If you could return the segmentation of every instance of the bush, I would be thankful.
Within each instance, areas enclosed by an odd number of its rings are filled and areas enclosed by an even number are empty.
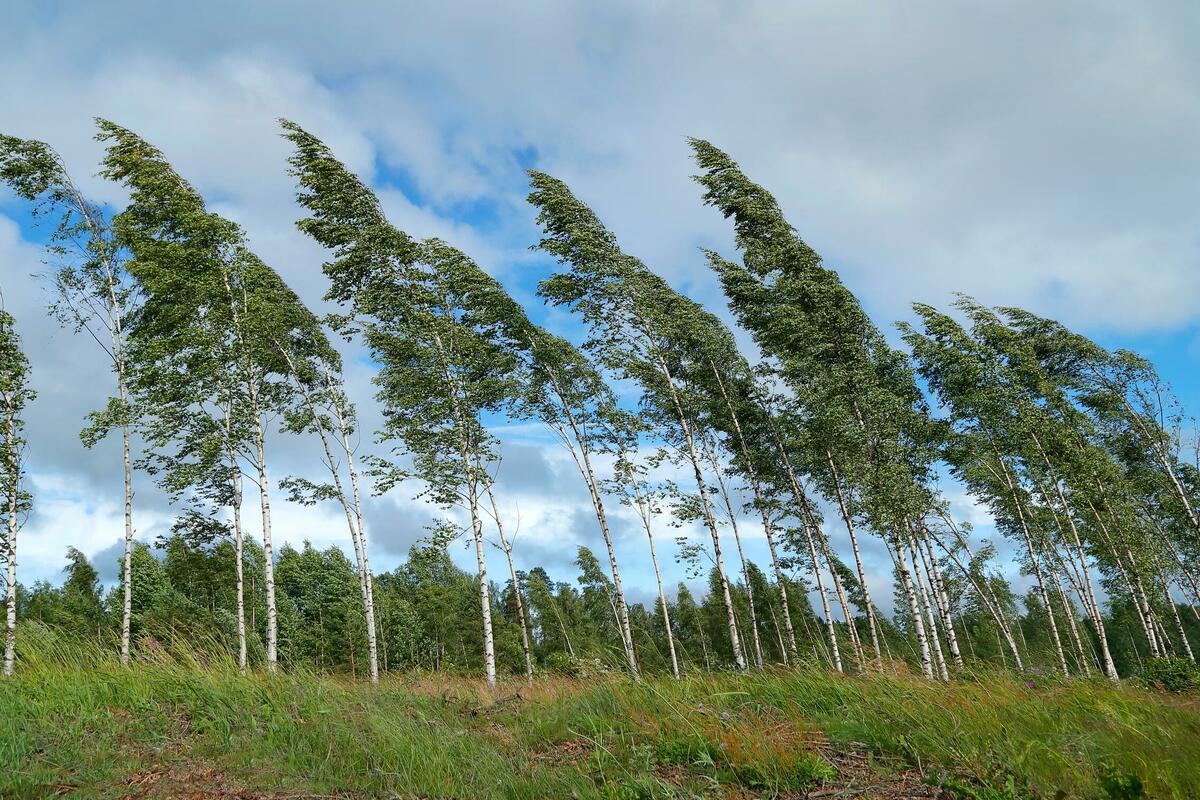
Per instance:
[[[1147,660],[1138,674],[1139,681],[1148,687],[1176,693],[1200,694],[1200,666],[1189,659],[1178,657],[1161,657]]]

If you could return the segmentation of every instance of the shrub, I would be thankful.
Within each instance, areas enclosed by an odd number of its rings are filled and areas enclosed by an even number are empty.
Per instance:
[[[1178,657],[1161,657],[1148,660],[1139,672],[1138,679],[1148,687],[1177,693],[1200,694],[1200,666],[1189,659]]]

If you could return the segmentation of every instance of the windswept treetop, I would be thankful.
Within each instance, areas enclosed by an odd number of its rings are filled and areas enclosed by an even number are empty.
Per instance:
[[[134,335],[144,343],[173,340],[184,351],[200,352],[187,339],[203,329],[235,337],[238,358],[254,369],[260,379],[290,372],[280,348],[300,357],[318,357],[332,364],[340,361],[322,332],[320,322],[276,272],[250,250],[243,230],[236,223],[208,210],[202,195],[176,172],[162,152],[131,131],[100,118],[98,139],[109,145],[103,161],[103,176],[126,185],[131,191],[130,205],[112,220],[118,241],[133,253],[127,268],[146,292],[146,302],[137,315]]]

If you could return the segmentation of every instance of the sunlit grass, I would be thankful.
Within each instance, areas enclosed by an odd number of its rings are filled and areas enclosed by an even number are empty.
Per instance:
[[[0,689],[0,797],[38,797],[73,792],[86,797],[119,797],[128,776],[162,765],[203,758],[250,788],[319,794],[354,791],[366,797],[647,798],[787,796],[825,783],[844,786],[849,777],[839,773],[839,754],[860,753],[883,780],[902,770],[974,797],[1114,797],[1112,786],[1143,784],[1147,797],[1188,797],[1200,792],[1200,707],[1194,701],[1100,681],[1062,682],[986,673],[963,676],[948,686],[905,675],[838,676],[820,669],[650,679],[640,683],[614,676],[594,683],[547,676],[531,684],[513,679],[490,691],[481,681],[430,674],[389,675],[379,686],[304,672],[241,675],[226,653],[166,643],[143,643],[131,668],[122,667],[109,649],[68,641],[45,628],[24,626],[18,673]]]

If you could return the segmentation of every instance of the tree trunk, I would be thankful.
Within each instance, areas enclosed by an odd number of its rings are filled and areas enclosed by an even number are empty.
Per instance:
[[[808,509],[807,497],[792,466],[777,430],[772,426],[773,437],[790,482],[794,499],[800,511],[801,525],[805,533],[813,566],[813,570],[827,625],[827,630],[830,641],[832,664],[838,672],[844,672],[836,635],[836,627],[832,617],[820,570],[820,561],[818,557],[814,537],[821,535]]]
[[[501,517],[490,479],[484,477],[483,482],[486,490],[501,543],[510,571],[516,605],[525,665],[525,669],[527,681],[531,683],[533,679],[533,667],[530,644],[529,629],[526,617],[519,579],[514,560],[511,545],[504,531]]]
[[[927,535],[919,536],[919,545],[923,543],[924,549],[918,547],[923,565],[930,579],[931,585],[942,621],[951,655],[957,667],[961,669],[965,666],[957,639],[957,635],[953,625],[953,621],[949,598],[945,590],[938,564],[933,552],[931,544]]]
[[[732,650],[737,668],[744,672],[747,666],[739,634],[735,612],[721,549],[719,533],[703,478],[700,456],[697,451],[691,427],[688,422],[668,366],[660,357],[658,363],[668,387],[693,468],[704,518],[712,539],[714,550],[714,560],[717,570],[727,616],[727,622]]]
[[[918,599],[923,610],[928,624],[928,633],[931,639],[930,648],[932,650],[937,671],[943,681],[949,681],[949,674],[942,649],[932,604],[930,599],[926,581],[922,577],[915,545],[910,528],[907,551],[912,567],[912,573],[918,590]]]
[[[833,478],[840,511],[847,529],[852,548],[864,601],[870,634],[877,661],[879,657],[879,640],[873,605],[870,595],[852,516],[849,511],[843,492],[841,479],[830,452],[826,450],[826,459]]]
[[[707,457],[716,477],[719,494],[723,501],[730,523],[742,568],[743,579],[746,587],[754,651],[755,664],[758,669],[763,668],[763,658],[752,583],[736,520],[736,513],[716,457],[706,438],[701,438],[701,447]]]
[[[660,568],[657,558],[654,538],[649,519],[649,511],[644,502],[636,476],[632,476],[630,483],[634,491],[639,514],[648,538],[649,548],[652,564],[656,577],[663,620],[672,667],[672,673],[677,680],[681,678],[681,674],[677,656],[667,600]]]
[[[1047,454],[1036,434],[1030,431],[1030,435],[1037,447],[1049,472],[1049,476],[1059,500],[1068,523],[1082,565],[1084,582],[1094,611],[1093,622],[1100,641],[1106,675],[1113,681],[1120,681],[1112,659],[1103,620],[1092,583],[1090,573],[1087,567],[1085,551],[1069,504]]]
[[[996,452],[996,457],[1011,495],[1025,541],[1028,554],[1042,601],[1048,617],[1048,622],[1060,668],[1065,676],[1070,675],[1059,633],[1043,578],[1041,566],[1034,547],[1033,538],[1028,526],[1024,509],[1011,472],[1002,456]]]
[[[999,632],[1003,637],[1011,651],[1018,670],[1022,670],[1023,666],[1021,657],[1010,627],[999,601],[991,591],[978,583],[969,568],[961,563],[958,558],[936,535],[929,531],[934,540],[951,559],[971,584],[976,593],[995,621]],[[968,544],[956,527],[948,523],[952,532],[966,552],[969,559],[974,559]]]
[[[130,434],[128,425],[124,423],[122,427],[123,445],[124,492],[124,510],[123,601],[121,647],[120,659],[122,664],[129,664],[132,603],[132,555],[133,543],[132,500],[133,496],[130,445]],[[123,404],[127,401],[124,379],[119,379],[119,390]]]
[[[342,399],[334,383],[327,374],[323,375],[329,395],[330,405],[336,416],[343,446],[355,492],[353,509],[345,491],[329,439],[315,401],[309,389],[302,380],[291,355],[283,345],[276,341],[276,346],[287,362],[294,381],[309,410],[314,428],[322,445],[327,467],[330,473],[339,502],[343,509],[355,554],[356,571],[359,582],[367,635],[370,680],[378,684],[379,673],[377,655],[377,644],[373,603],[370,587],[370,574],[365,552],[365,539],[360,501],[358,497],[357,482],[343,414],[340,406]]]
[[[268,478],[265,465],[264,436],[261,420],[255,408],[255,447],[261,510],[264,559],[264,580],[266,596],[267,626],[266,644],[267,666],[269,671],[274,672],[277,668],[278,627],[273,562],[273,552]],[[252,406],[257,404],[252,400]]]
[[[590,458],[590,444],[576,417],[569,401],[553,370],[547,370],[578,449],[569,448],[588,489],[609,559],[618,608],[619,625],[627,662],[633,675],[637,678],[639,670],[623,585],[606,513]],[[570,441],[564,436],[564,441]]]
[[[1078,657],[1078,664],[1084,675],[1090,675],[1090,661],[1084,649],[1075,616],[1074,609],[1063,587],[1057,571],[1051,567],[1050,571],[1059,595],[1065,618],[1068,622],[1069,629]]]
[[[1165,579],[1162,579],[1162,591],[1167,604],[1170,606],[1175,623],[1177,632],[1182,643],[1186,654],[1189,659],[1195,662],[1196,658],[1190,644],[1176,605],[1170,593],[1169,585]]]
[[[487,579],[482,521],[478,512],[477,485],[475,478],[470,478],[468,493],[471,508],[472,528],[474,537],[478,571],[477,576],[479,586],[481,610],[483,621],[485,668],[486,681],[489,688],[496,688],[496,674],[495,651],[490,600],[490,589]]]
[[[231,440],[231,412],[226,411],[226,442],[231,472],[231,507],[234,531],[235,553],[236,609],[238,637],[238,665],[241,673],[245,674],[247,670],[247,642],[244,595],[244,578],[243,533],[241,518],[242,490],[242,479],[236,456],[233,450]]]
[[[865,653],[857,631],[854,616],[852,612],[841,580],[837,571],[834,567],[833,557],[826,541],[821,539],[821,549],[827,565],[836,596],[842,609],[847,628],[848,636],[855,655],[858,670],[862,670],[866,660]]]
[[[378,674],[376,618],[373,596],[373,577],[370,566],[365,525],[353,448],[350,443],[347,423],[339,403],[335,403],[334,408],[352,489],[352,499],[361,553],[361,569],[366,592],[366,614],[370,630],[368,641],[372,682],[378,682]]]
[[[914,632],[917,637],[923,674],[930,679],[934,679],[933,665],[928,641],[911,575],[906,563],[903,544],[898,537],[893,548],[889,548],[892,554],[893,560],[900,574],[901,584],[909,605],[914,625]]]
[[[5,396],[6,449],[9,455],[8,513],[6,539],[5,543],[7,563],[6,574],[6,626],[4,668],[4,675],[9,678],[13,674],[15,657],[16,627],[16,576],[17,562],[16,549],[18,529],[18,514],[20,498],[20,462],[17,450],[17,442],[15,412],[11,399]]]
[[[786,590],[786,584],[779,560],[768,508],[762,493],[758,478],[740,422],[725,387],[724,381],[714,362],[710,358],[709,362],[723,397],[737,437],[745,466],[745,470],[753,492],[756,506],[759,510],[763,521],[764,532],[768,545],[773,568],[779,588],[786,633],[787,648],[780,648],[785,666],[791,659],[797,658],[797,648],[789,601]]]

